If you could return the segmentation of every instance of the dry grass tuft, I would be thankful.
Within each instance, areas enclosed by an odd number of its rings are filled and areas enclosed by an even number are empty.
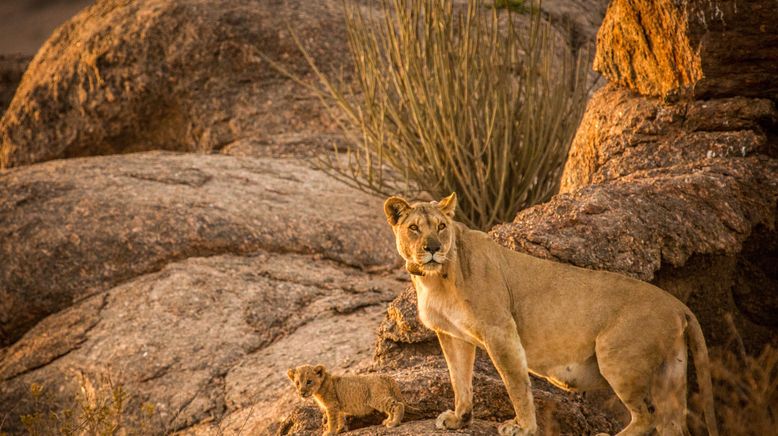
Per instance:
[[[734,327],[733,319],[728,315],[728,320],[732,328],[732,340],[728,346],[712,350],[711,371],[714,388],[715,411],[718,419],[720,435],[748,435],[759,436],[775,434],[778,428],[778,350],[769,344],[757,355],[746,354],[741,337]],[[691,413],[691,428],[695,434],[705,434],[705,426],[700,415]],[[690,401],[699,411],[701,402],[699,394],[695,393]]]
[[[29,387],[29,394],[31,401],[30,412],[18,417],[26,433],[31,436],[60,436],[95,435],[106,436],[119,434],[128,435],[136,434],[140,435],[158,433],[152,424],[152,420],[156,412],[153,404],[143,403],[140,407],[138,417],[128,422],[129,411],[127,409],[128,396],[121,384],[114,383],[109,376],[104,376],[98,386],[81,373],[78,378],[80,389],[69,404],[63,404],[54,399],[46,386],[33,382]],[[2,430],[10,416],[9,414],[0,419],[0,435],[6,436]]]

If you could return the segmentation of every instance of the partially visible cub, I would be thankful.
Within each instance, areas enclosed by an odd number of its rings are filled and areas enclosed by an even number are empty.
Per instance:
[[[328,436],[347,430],[344,415],[355,416],[362,416],[377,410],[388,415],[383,424],[388,427],[395,427],[399,425],[403,417],[405,409],[399,388],[394,380],[388,376],[372,375],[353,375],[343,376],[331,375],[323,365],[301,365],[296,368],[287,370],[287,376],[293,381],[299,394],[303,398],[313,397],[326,416],[327,422],[327,430],[323,435]]]

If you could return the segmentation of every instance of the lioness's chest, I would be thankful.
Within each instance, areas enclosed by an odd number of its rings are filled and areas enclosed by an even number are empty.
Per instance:
[[[474,323],[469,311],[464,308],[461,302],[447,294],[446,290],[440,287],[426,285],[420,280],[415,282],[417,293],[419,320],[428,328],[434,331],[445,333],[451,336],[470,342],[478,342],[477,338],[481,336],[474,329]]]

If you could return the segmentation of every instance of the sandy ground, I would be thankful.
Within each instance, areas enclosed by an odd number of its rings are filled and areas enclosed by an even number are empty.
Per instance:
[[[45,41],[55,28],[72,16],[87,6],[93,3],[93,0],[0,0],[0,53],[21,53],[29,55],[33,55]]]

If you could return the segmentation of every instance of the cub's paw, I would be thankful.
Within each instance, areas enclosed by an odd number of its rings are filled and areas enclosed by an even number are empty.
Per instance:
[[[510,420],[505,422],[498,427],[498,434],[502,436],[529,436],[534,434],[535,432],[531,430],[524,429],[517,424],[515,420]]]
[[[389,428],[393,428],[399,426],[400,424],[397,420],[388,418],[384,420],[382,424],[386,427]]]
[[[458,417],[453,410],[447,410],[438,416],[436,420],[435,425],[437,429],[448,429],[452,430],[461,428],[468,424],[467,420],[464,420]]]

